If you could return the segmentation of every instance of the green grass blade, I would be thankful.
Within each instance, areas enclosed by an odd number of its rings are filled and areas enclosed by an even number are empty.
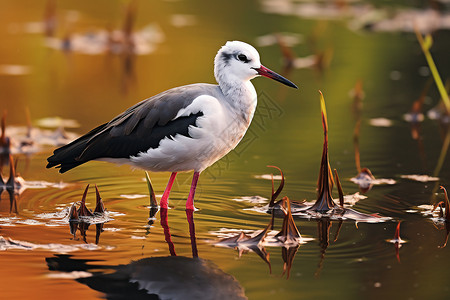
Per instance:
[[[424,39],[421,33],[416,28],[415,31],[416,35],[426,59],[433,77],[440,94],[443,102],[445,106],[447,114],[450,114],[450,102],[449,97],[442,80],[440,76],[431,54],[429,50],[431,47],[433,42],[430,35],[426,35]]]

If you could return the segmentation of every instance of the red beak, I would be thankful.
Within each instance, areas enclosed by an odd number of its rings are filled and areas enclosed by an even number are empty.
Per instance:
[[[298,89],[298,87],[293,83],[287,79],[273,71],[261,65],[259,68],[252,68],[257,71],[259,75],[272,79],[291,87]]]

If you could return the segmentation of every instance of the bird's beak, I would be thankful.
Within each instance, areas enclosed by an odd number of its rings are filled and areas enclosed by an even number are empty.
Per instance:
[[[273,71],[261,65],[259,68],[252,68],[257,71],[258,74],[265,77],[270,78],[286,85],[297,89],[299,88],[293,83],[287,79]]]

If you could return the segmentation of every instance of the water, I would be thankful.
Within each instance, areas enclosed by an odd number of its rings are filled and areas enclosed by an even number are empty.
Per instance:
[[[19,155],[18,170],[22,177],[33,186],[23,191],[17,199],[17,212],[11,211],[8,193],[2,193],[0,202],[1,298],[54,298],[63,294],[66,299],[106,297],[101,282],[110,287],[125,285],[131,269],[148,270],[148,277],[170,278],[181,285],[173,291],[182,291],[182,283],[177,274],[188,264],[199,272],[213,272],[232,285],[236,296],[242,288],[249,299],[276,297],[287,299],[386,298],[415,299],[448,297],[449,248],[442,248],[447,231],[420,212],[418,206],[444,200],[438,185],[448,186],[450,179],[448,159],[438,166],[445,133],[437,122],[426,118],[419,126],[423,144],[412,138],[410,124],[402,119],[422,91],[428,78],[426,62],[412,33],[372,32],[348,29],[351,19],[326,20],[269,10],[270,1],[212,3],[207,1],[185,2],[139,2],[134,30],[149,33],[152,47],[146,55],[104,54],[90,55],[73,51],[65,52],[48,47],[41,31],[45,1],[3,1],[1,35],[2,74],[0,78],[1,108],[7,110],[7,125],[25,125],[27,107],[33,120],[53,116],[77,120],[81,126],[70,131],[82,133],[110,119],[134,103],[171,87],[196,82],[213,82],[212,61],[217,50],[226,40],[239,39],[256,45],[266,66],[282,72],[281,52],[277,45],[257,46],[259,39],[276,31],[294,37],[293,50],[299,58],[312,54],[312,47],[332,53],[330,65],[323,73],[313,69],[298,69],[284,75],[300,86],[299,90],[289,89],[263,78],[253,80],[259,95],[259,106],[250,130],[238,148],[202,174],[197,191],[194,218],[197,251],[201,260],[167,258],[173,250],[180,257],[192,258],[193,252],[184,206],[192,174],[180,174],[174,184],[168,216],[172,244],[167,243],[159,212],[149,220],[149,199],[144,172],[94,161],[63,175],[45,168],[45,160],[54,148],[47,145],[31,156]],[[318,90],[324,93],[328,111],[330,164],[338,169],[345,194],[355,194],[360,188],[349,180],[356,175],[353,138],[355,123],[350,92],[358,80],[362,80],[364,93],[359,142],[362,167],[368,167],[377,179],[394,179],[396,184],[376,185],[352,207],[360,212],[391,217],[392,221],[374,224],[296,219],[296,225],[307,242],[289,251],[294,257],[288,279],[281,247],[268,247],[270,266],[254,252],[215,246],[220,230],[261,230],[270,222],[270,216],[250,209],[262,205],[232,199],[255,196],[270,198],[271,182],[259,176],[275,172],[266,165],[278,165],[287,177],[283,195],[295,200],[314,200],[323,140]],[[120,1],[101,1],[86,3],[67,1],[56,3],[57,26],[55,37],[107,28],[122,28],[125,4]],[[70,233],[65,214],[73,203],[79,201],[87,183],[92,185],[87,196],[87,206],[93,210],[95,203],[94,183],[98,188],[112,220],[105,223],[97,245],[94,224],[88,228],[85,243],[78,231],[75,239]],[[434,36],[433,56],[443,79],[449,77],[449,31],[437,31]],[[150,173],[157,194],[162,194],[170,174]],[[433,84],[424,103],[424,113],[432,108],[440,98]],[[405,241],[396,254],[395,245],[386,241],[393,238],[397,222],[402,220],[400,234]],[[422,182],[400,177],[413,174],[425,174],[439,177],[438,181]],[[391,121],[390,127],[372,126],[371,119],[385,118]],[[112,273],[125,280],[110,282]],[[2,175],[8,179],[8,168],[4,166]],[[276,218],[275,229],[280,229],[281,220]],[[278,8],[291,2],[277,1]]]

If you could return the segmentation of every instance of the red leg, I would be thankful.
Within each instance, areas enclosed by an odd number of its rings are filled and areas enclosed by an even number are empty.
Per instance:
[[[200,173],[198,172],[194,172],[193,178],[191,186],[190,191],[186,204],[186,210],[195,210],[194,203],[194,197],[198,180]]]
[[[168,203],[169,195],[175,179],[177,172],[172,172],[172,173],[169,180],[165,190],[162,197],[161,198],[160,203],[160,207],[163,208],[168,208]]]

